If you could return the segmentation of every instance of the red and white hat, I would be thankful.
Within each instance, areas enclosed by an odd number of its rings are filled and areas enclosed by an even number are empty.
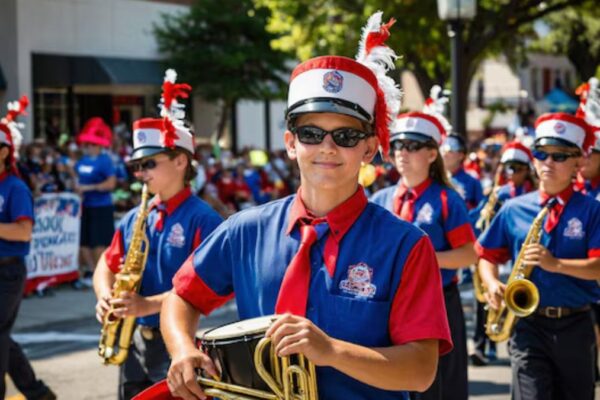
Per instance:
[[[501,151],[501,156],[500,163],[506,163],[517,162],[525,164],[530,164],[533,160],[533,156],[530,150],[523,144],[517,141],[513,141],[504,145]]]
[[[440,120],[435,116],[422,112],[410,112],[399,114],[391,127],[391,136],[390,141],[401,140],[414,140],[422,142],[433,141],[439,146],[444,140],[447,134],[446,129]]]
[[[337,113],[351,116],[372,125],[379,139],[383,154],[387,154],[389,143],[389,124],[400,108],[400,90],[393,80],[386,75],[387,71],[394,68],[395,52],[384,44],[389,36],[389,28],[396,22],[393,18],[386,24],[381,23],[383,13],[379,11],[370,17],[364,29],[356,60],[338,56],[326,56],[314,58],[303,62],[294,69],[291,76],[288,94],[288,107],[286,113],[288,123],[296,116],[306,113]]]
[[[535,146],[555,145],[560,146],[576,147],[585,152],[589,151],[595,140],[593,129],[585,120],[576,116],[560,112],[557,113],[544,114],[538,118],[535,124]]]
[[[161,107],[161,118],[145,118],[135,121],[133,125],[133,151],[130,160],[135,160],[154,155],[170,149],[180,148],[189,151],[192,155],[195,149],[194,138],[190,128],[186,126],[184,122],[185,114],[184,105],[178,102],[177,98],[187,98],[191,89],[190,85],[183,83],[179,84],[175,83],[177,76],[175,70],[169,68],[166,72],[162,88]]]
[[[18,123],[16,120],[19,115],[26,115],[26,109],[29,103],[28,97],[24,95],[17,101],[9,102],[7,105],[8,111],[6,116],[0,120],[0,144],[8,146],[10,150],[8,162],[13,172],[18,174],[15,163],[18,156],[18,151],[22,141],[22,135],[20,131],[23,127],[23,124]]]
[[[591,127],[594,132],[594,142],[591,149],[600,153],[600,87],[599,80],[593,76],[585,83],[581,85],[576,89],[576,94],[580,95],[580,104],[577,111],[576,116],[584,119]]]

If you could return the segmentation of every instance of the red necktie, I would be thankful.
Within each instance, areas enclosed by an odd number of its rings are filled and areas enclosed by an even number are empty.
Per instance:
[[[400,218],[405,221],[410,222],[414,221],[413,220],[414,208],[415,196],[410,190],[405,193],[404,198],[402,202],[399,214]]]
[[[550,233],[559,222],[560,216],[564,207],[556,198],[552,198],[547,202],[546,206],[550,208],[548,216],[545,221],[544,228],[547,233]]]
[[[275,308],[275,312],[279,314],[287,312],[300,316],[305,316],[311,275],[310,252],[311,247],[317,239],[317,233],[315,227],[310,224],[300,226],[301,236],[301,243],[299,249],[286,270],[278,296]]]
[[[164,205],[160,204],[156,206],[158,213],[158,215],[155,224],[155,229],[160,232],[163,230],[164,222],[164,220],[166,216],[166,208]]]

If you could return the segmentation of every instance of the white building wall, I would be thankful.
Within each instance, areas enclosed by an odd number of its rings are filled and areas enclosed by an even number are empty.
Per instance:
[[[283,137],[286,129],[285,112],[288,104],[284,101],[271,101],[270,104],[270,120],[271,150],[279,150],[285,148]]]
[[[2,0],[14,3],[16,16],[16,35],[7,37],[16,38],[18,48],[16,63],[17,76],[11,73],[11,66],[2,64],[10,87],[6,97],[16,98],[23,92],[32,98],[31,53],[44,53],[70,55],[90,55],[110,57],[121,57],[145,59],[156,59],[160,58],[155,40],[152,32],[153,24],[161,21],[161,14],[182,12],[188,9],[184,6],[137,0]],[[26,118],[25,140],[29,140],[33,137],[31,129],[33,124]],[[11,16],[5,15],[0,21],[10,20]]]
[[[258,148],[266,148],[265,134],[266,130],[265,125],[265,102],[242,100],[237,103],[236,108],[237,148],[240,150],[245,147]]]

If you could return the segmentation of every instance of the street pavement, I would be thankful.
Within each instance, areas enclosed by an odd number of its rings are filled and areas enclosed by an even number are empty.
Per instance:
[[[95,297],[91,289],[77,291],[66,285],[52,290],[49,295],[42,297],[33,296],[23,300],[19,316],[13,331],[13,337],[20,343],[31,360],[38,377],[44,380],[57,394],[60,400],[96,400],[117,398],[118,368],[113,366],[103,366],[96,352],[100,326],[94,316]],[[505,345],[498,345],[499,361],[484,367],[469,367],[469,384],[470,398],[478,400],[500,400],[509,399],[510,382],[511,376]],[[231,303],[201,322],[202,327],[207,328],[236,320],[235,306]],[[461,289],[469,335],[472,335],[473,320],[471,288],[466,286]],[[25,400],[8,381],[7,400]],[[473,345],[469,341],[469,349]]]

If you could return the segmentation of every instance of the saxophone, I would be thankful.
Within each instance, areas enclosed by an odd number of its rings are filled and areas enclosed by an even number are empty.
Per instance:
[[[504,301],[497,310],[489,308],[488,312],[486,328],[486,333],[490,339],[496,342],[504,341],[508,339],[518,318],[523,318],[532,314],[538,307],[540,298],[538,288],[528,279],[534,266],[525,266],[523,263],[524,254],[528,245],[540,243],[543,222],[550,209],[554,206],[555,201],[550,201],[538,214],[535,218],[517,257],[511,273],[508,279],[506,289],[504,295]]]
[[[143,184],[141,203],[135,219],[132,237],[122,270],[115,277],[115,281],[113,285],[113,298],[119,298],[122,292],[135,292],[139,291],[149,249],[149,244],[146,232],[146,220],[149,212],[148,203],[148,192],[147,185]],[[135,324],[136,317],[129,317],[121,318],[114,315],[116,307],[112,306],[104,316],[98,353],[103,358],[104,364],[120,365],[126,360]]]

